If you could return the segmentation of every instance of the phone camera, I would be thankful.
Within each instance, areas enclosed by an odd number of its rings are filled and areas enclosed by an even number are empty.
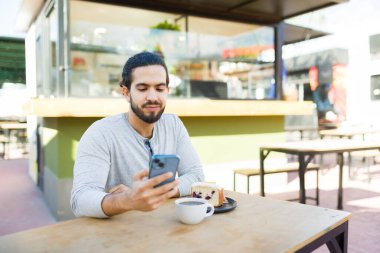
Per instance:
[[[164,163],[161,162],[157,165],[161,168],[163,168],[164,167]]]
[[[154,159],[153,162],[155,163],[159,163],[161,161],[158,159]]]

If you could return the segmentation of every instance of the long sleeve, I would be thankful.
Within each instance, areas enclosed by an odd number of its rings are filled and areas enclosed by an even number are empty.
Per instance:
[[[177,146],[177,153],[181,158],[179,167],[178,171],[179,179],[179,188],[180,196],[190,195],[191,191],[191,185],[196,182],[204,181],[204,175],[203,170],[200,159],[196,151],[191,142],[190,138],[186,129],[182,122],[178,118],[177,122],[178,122],[176,127],[178,127],[179,135]]]
[[[92,126],[86,132],[82,137],[78,146],[77,156],[74,167],[74,180],[71,195],[71,206],[73,211],[76,216],[86,216],[102,218],[108,217],[104,213],[101,207],[101,202],[106,195],[105,188],[110,168],[110,153],[105,139],[101,132]]]

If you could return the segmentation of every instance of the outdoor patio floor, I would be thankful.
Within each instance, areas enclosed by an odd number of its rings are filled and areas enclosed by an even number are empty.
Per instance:
[[[20,159],[0,160],[0,184],[3,188],[0,192],[0,235],[3,235],[55,223],[56,221],[49,211],[40,190],[35,185],[28,174],[26,157]],[[349,252],[360,253],[380,252],[380,244],[377,242],[380,237],[380,175],[378,174],[373,176],[372,180],[369,184],[366,180],[351,180],[346,176],[344,179],[344,210],[354,213],[349,223]],[[337,202],[337,181],[338,169],[335,167],[323,170],[320,180],[320,206],[335,209]],[[268,191],[267,197],[282,199],[295,198],[298,194],[297,188],[299,184],[295,176],[283,189],[282,193]],[[322,246],[316,252],[328,252],[327,246]],[[314,195],[314,189],[308,189],[307,194]],[[314,204],[313,201],[308,201],[308,204]]]

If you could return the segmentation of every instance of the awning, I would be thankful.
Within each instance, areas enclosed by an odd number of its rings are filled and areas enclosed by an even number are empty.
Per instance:
[[[346,2],[349,0],[261,0],[220,0],[216,1],[204,0],[143,0],[110,0],[106,1],[100,0],[89,0],[89,1],[147,9],[174,13],[191,15],[212,18],[249,23],[264,24],[268,25],[275,24],[286,19],[309,12],[340,3]]]
[[[284,45],[303,41],[320,37],[325,36],[330,34],[328,33],[316,30],[309,28],[293,25],[285,23],[284,26]]]
[[[329,65],[329,66],[337,64],[348,64],[348,53],[347,49],[337,48],[326,50],[323,51],[295,57],[287,59],[284,59],[286,69],[288,73],[293,73],[307,70],[311,67],[318,66]]]

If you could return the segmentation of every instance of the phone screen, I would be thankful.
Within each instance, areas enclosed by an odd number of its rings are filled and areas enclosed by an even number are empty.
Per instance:
[[[159,175],[163,174],[167,172],[172,172],[174,176],[170,178],[157,185],[156,187],[160,186],[173,181],[175,180],[175,176],[177,171],[180,159],[178,155],[164,155],[156,154],[152,156],[150,163],[149,174],[149,178],[152,178]]]

